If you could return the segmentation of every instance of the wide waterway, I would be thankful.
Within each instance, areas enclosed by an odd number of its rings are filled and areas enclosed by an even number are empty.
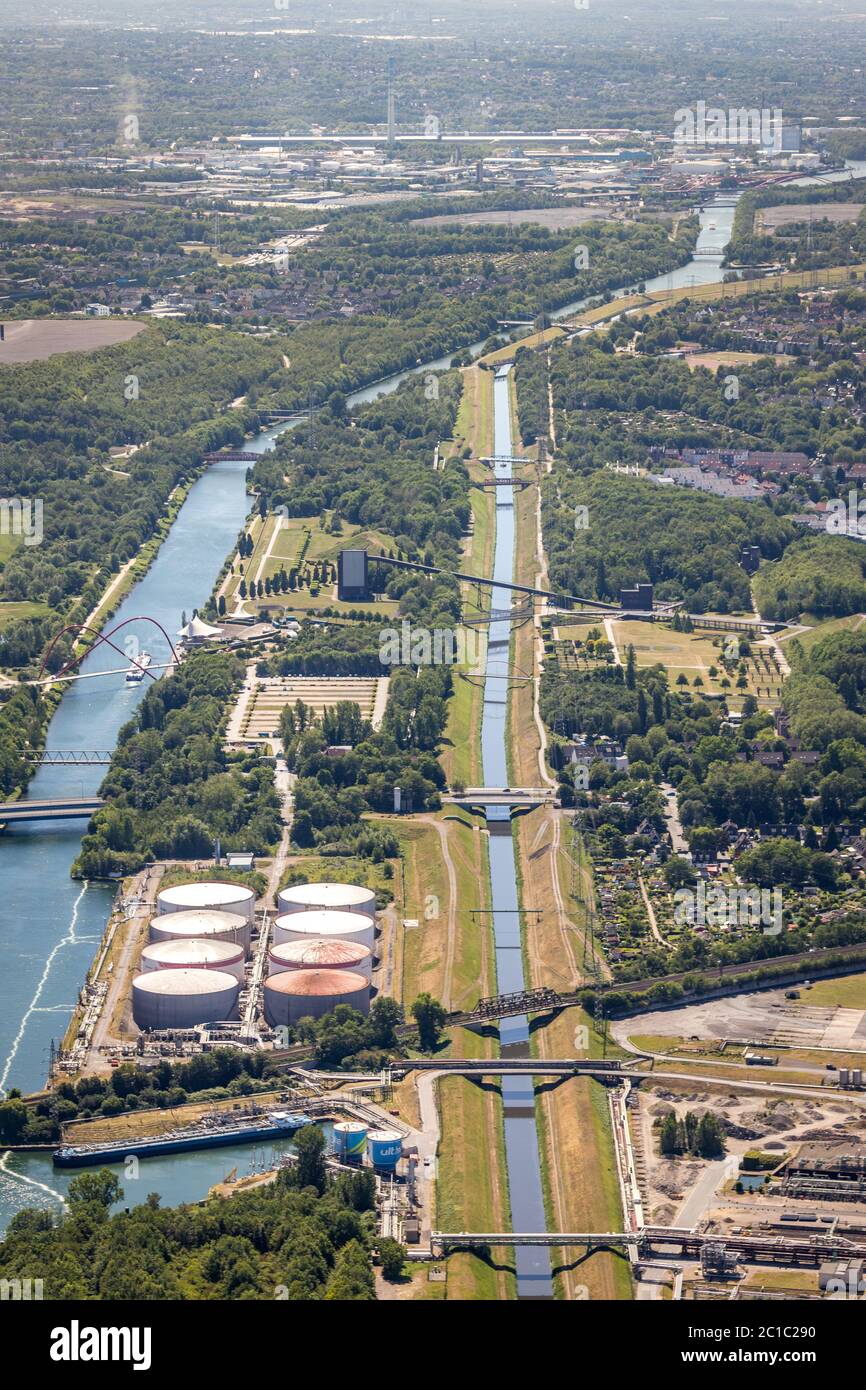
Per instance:
[[[78,853],[83,824],[18,827],[0,837],[0,920],[3,957],[0,972],[0,1096],[14,1085],[25,1092],[41,1088],[46,1075],[50,1042],[63,1037],[80,987],[106,925],[114,895],[110,885],[72,882],[69,870]],[[105,630],[126,618],[146,615],[158,619],[173,639],[183,615],[204,604],[249,511],[244,463],[217,463],[195,483],[147,575],[132,590]],[[46,746],[57,749],[113,750],[120,728],[131,716],[145,687],[126,686],[118,675],[71,682],[49,726]],[[165,1201],[195,1199],[237,1162],[233,1150],[222,1150],[142,1163],[144,1191],[161,1190]],[[48,1155],[8,1155],[0,1164],[0,1231],[22,1206],[54,1203],[64,1180],[55,1173]],[[730,234],[734,208],[706,205],[697,252],[717,251],[718,260],[697,260],[646,283],[648,290],[721,280],[721,256]],[[104,775],[104,767],[41,768],[27,790],[31,797],[94,794]],[[498,724],[485,706],[484,766],[488,779],[506,785],[504,707],[500,707]],[[496,935],[500,988],[509,989],[515,968],[522,973],[519,951],[502,935],[506,928],[516,933],[515,900],[509,928],[503,903]],[[451,354],[392,376],[348,397],[354,407],[392,390],[413,373],[446,369],[453,358]],[[497,545],[497,574],[510,578],[513,549],[513,509],[498,505],[499,535],[511,537]],[[170,656],[165,641],[149,623],[128,627],[159,664]],[[104,645],[82,663],[82,673],[111,669],[125,663]],[[547,1255],[532,1252],[522,1282],[543,1274],[534,1291],[541,1294]],[[520,1121],[505,1119],[511,1147],[526,1141],[530,1130]],[[270,449],[279,430],[268,430],[244,445],[252,453]],[[492,857],[511,850],[510,836],[491,836]],[[503,1025],[503,1043],[520,1043],[518,1020]],[[513,869],[493,874],[515,894]],[[511,1193],[515,1221],[522,1213],[523,1192]],[[585,300],[557,310],[556,318],[578,311]]]

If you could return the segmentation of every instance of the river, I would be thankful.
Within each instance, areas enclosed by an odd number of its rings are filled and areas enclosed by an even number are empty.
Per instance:
[[[41,1088],[47,1073],[50,1042],[63,1037],[80,988],[106,925],[115,891],[106,884],[72,882],[69,870],[78,853],[84,825],[56,823],[48,828],[17,826],[0,838],[0,895],[3,929],[3,959],[0,971],[0,1096],[15,1086],[26,1092]],[[244,463],[216,463],[195,482],[149,571],[130,593],[105,629],[127,618],[147,615],[158,620],[173,639],[184,613],[204,605],[249,511]],[[71,682],[49,725],[46,746],[57,749],[111,749],[143,694],[144,685],[126,687],[121,676]],[[35,1154],[8,1157],[0,1168],[0,1232],[16,1210],[39,1199],[50,1203],[58,1180],[47,1157]],[[647,282],[648,290],[720,280],[721,256],[730,233],[734,208],[706,205],[697,252],[716,250],[717,260],[694,260],[680,269]],[[40,768],[27,793],[34,797],[94,794],[104,777],[104,767]],[[178,1201],[200,1195],[204,1171],[213,1183],[231,1166],[228,1150],[209,1157],[185,1155],[172,1160],[171,1196]],[[515,902],[509,908],[502,902],[496,939],[500,989],[522,972]],[[504,707],[500,705],[498,727],[491,706],[485,705],[484,760],[488,779],[506,785]],[[347,397],[353,408],[395,389],[412,374],[447,369],[455,353],[393,375]],[[497,575],[510,578],[513,553],[513,511],[508,500],[497,506]],[[148,623],[128,628],[159,664],[170,656],[164,638]],[[117,654],[103,646],[85,659],[81,672],[105,670],[124,664]],[[265,431],[244,445],[251,453],[269,450],[284,427]],[[513,1145],[525,1141],[529,1128],[506,1117]],[[513,862],[509,873],[503,864],[493,877],[515,894]],[[508,835],[491,837],[492,855],[512,853]],[[519,1020],[503,1026],[503,1043],[519,1043]],[[556,318],[576,312],[585,301],[578,301],[557,311]],[[516,1220],[524,1193],[511,1195]],[[502,419],[496,435],[507,428],[510,452],[510,420]],[[480,341],[469,348],[476,355],[483,345]]]

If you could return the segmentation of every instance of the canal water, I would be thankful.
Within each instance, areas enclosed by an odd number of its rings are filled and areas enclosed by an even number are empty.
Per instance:
[[[118,1177],[123,1194],[114,1210],[141,1205],[151,1193],[158,1193],[164,1207],[203,1200],[211,1186],[222,1181],[235,1169],[237,1179],[278,1167],[280,1157],[293,1151],[294,1141],[287,1137],[256,1144],[248,1143],[141,1160],[135,1167],[121,1163],[101,1163],[100,1167],[108,1168]],[[16,1212],[27,1207],[62,1211],[70,1183],[77,1176],[95,1169],[55,1169],[49,1153],[16,1154],[8,1151],[0,1157],[0,1237]],[[320,1126],[330,1146],[333,1135],[333,1123],[325,1121]]]
[[[63,1036],[80,988],[106,924],[114,894],[107,884],[73,882],[69,876],[85,826],[60,822],[51,827],[19,826],[0,837],[0,1098],[15,1086],[26,1092],[41,1088],[47,1073],[50,1042]],[[158,619],[173,640],[184,614],[205,603],[249,510],[244,463],[217,463],[196,481],[147,575],[134,588],[105,629],[126,618],[146,615]],[[71,682],[52,720],[46,745],[58,749],[111,750],[144,691],[144,685],[126,687],[120,675]],[[513,858],[510,835],[490,836],[494,882],[515,896],[500,904],[496,941],[500,989],[519,988],[522,977]],[[0,1161],[0,1230],[21,1205],[56,1202],[58,1182],[49,1160],[36,1155],[10,1155]],[[505,786],[505,711],[507,635],[492,625],[483,742],[486,777]],[[721,279],[720,257],[729,234],[734,209],[707,206],[698,251],[718,243],[719,261],[694,260],[685,267],[647,283],[647,289]],[[171,1178],[163,1174],[164,1200],[180,1200],[220,1178],[233,1165],[224,1149],[216,1155],[182,1155],[171,1160]],[[41,768],[28,788],[31,797],[90,795],[98,790],[104,767]],[[501,579],[512,575],[514,531],[509,489],[499,489],[496,564]],[[392,391],[414,373],[447,369],[454,353],[391,376],[347,397],[352,408]],[[125,628],[160,664],[170,656],[165,639],[147,622]],[[111,648],[101,647],[82,664],[82,674],[126,664]],[[244,446],[251,452],[267,451],[284,427],[263,432]],[[507,1119],[513,1152],[529,1138],[529,1127]],[[522,1045],[519,1020],[503,1025],[503,1043]],[[510,441],[510,418],[497,416],[497,439]],[[587,301],[578,301],[557,311],[556,318],[576,312]],[[512,1192],[512,1207],[516,1220],[523,1194]],[[141,1166],[145,1174],[157,1172],[152,1159]],[[512,853],[511,867],[498,861],[501,855]],[[476,355],[484,344],[478,341],[468,349]],[[497,383],[497,411],[504,393]]]
[[[512,1226],[516,1231],[544,1231],[547,1226],[541,1179],[541,1166],[532,1076],[502,1077],[505,1142]],[[521,991],[525,984],[514,842],[509,808],[488,808],[489,851],[498,993]],[[483,785],[504,787],[510,782],[507,755],[507,723],[512,674],[510,663],[511,619],[507,617],[490,623],[482,723]],[[509,585],[514,577],[515,545],[514,493],[510,488],[496,489],[496,525],[493,580]],[[494,470],[497,476],[510,476],[513,447],[510,401],[510,365],[498,370],[494,383]],[[522,1298],[551,1298],[553,1294],[549,1253],[545,1248],[520,1246],[515,1249],[518,1296]],[[523,1015],[499,1023],[503,1058],[529,1056],[529,1019]],[[493,588],[492,606],[501,610],[510,608],[511,590]]]

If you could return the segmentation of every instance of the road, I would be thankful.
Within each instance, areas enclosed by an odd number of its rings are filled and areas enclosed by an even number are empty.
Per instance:
[[[717,1191],[724,1181],[733,1177],[737,1174],[740,1164],[740,1155],[732,1154],[720,1160],[710,1163],[680,1207],[675,1218],[669,1223],[676,1227],[688,1226],[696,1229],[707,1210],[712,1206]]]
[[[674,855],[689,855],[689,845],[684,836],[681,822],[679,816],[677,794],[675,788],[669,783],[663,782],[659,785],[665,797],[665,805],[664,816],[673,847]]]

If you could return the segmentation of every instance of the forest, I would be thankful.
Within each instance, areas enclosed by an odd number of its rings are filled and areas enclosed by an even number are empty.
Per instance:
[[[224,749],[224,732],[230,698],[240,688],[244,664],[226,652],[192,651],[178,671],[151,685],[132,718],[122,729],[101,793],[109,804],[95,813],[72,873],[82,877],[105,877],[111,873],[130,873],[152,859],[191,859],[212,854],[215,838],[219,835],[223,850],[242,849],[261,855],[272,849],[281,834],[280,801],[274,789],[273,765],[258,755],[229,755]]]
[[[583,477],[561,471],[545,482],[542,515],[552,581],[566,593],[608,601],[619,601],[620,589],[641,582],[654,582],[658,600],[683,600],[689,612],[732,612],[751,609],[750,578],[739,562],[741,544],[757,545],[765,559],[777,559],[794,533],[790,525],[764,505],[748,502],[732,502],[684,489],[659,486],[643,479],[620,476],[604,470]],[[576,527],[577,508],[587,507],[588,525]]]
[[[754,593],[761,615],[768,620],[793,620],[805,612],[821,618],[859,613],[863,610],[866,593],[866,550],[861,542],[840,536],[819,534],[795,541],[775,563],[762,565],[754,580]]]
[[[309,1126],[296,1139],[297,1163],[281,1170],[272,1184],[199,1204],[164,1209],[153,1192],[134,1205],[127,1177],[125,1190],[110,1168],[80,1174],[71,1181],[63,1214],[44,1209],[25,1209],[13,1217],[0,1246],[0,1278],[40,1278],[45,1299],[67,1303],[95,1299],[106,1301],[209,1300],[373,1301],[376,1293],[370,1252],[375,1238],[375,1180],[370,1169],[334,1176],[324,1162],[325,1138],[318,1126]],[[130,1204],[126,1210],[115,1210],[124,1201]]]

